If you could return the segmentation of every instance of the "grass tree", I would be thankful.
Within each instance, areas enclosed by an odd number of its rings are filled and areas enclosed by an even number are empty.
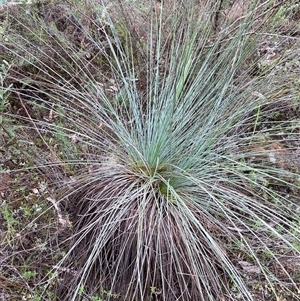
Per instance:
[[[169,1],[100,2],[80,5],[69,2],[59,19],[54,9],[30,13],[28,23],[19,24],[13,17],[11,23],[22,27],[23,33],[17,37],[8,34],[3,49],[13,57],[14,64],[10,71],[12,94],[22,105],[20,118],[28,121],[41,135],[55,162],[42,168],[60,165],[73,176],[60,194],[70,208],[73,233],[69,249],[59,265],[58,272],[67,271],[60,276],[60,299],[65,300],[166,300],[256,300],[246,274],[253,273],[267,284],[273,297],[278,294],[277,285],[288,282],[292,292],[297,290],[297,282],[278,258],[282,249],[300,256],[299,216],[299,181],[296,144],[299,127],[295,112],[299,102],[295,86],[296,78],[290,66],[298,58],[292,48],[273,57],[269,53],[258,55],[258,48],[273,32],[268,32],[277,8],[272,1],[246,1],[248,5],[238,6],[239,16],[223,1]],[[284,278],[280,278],[269,263],[276,264]],[[52,146],[49,136],[60,142]],[[283,38],[278,40],[279,49],[285,42]],[[34,106],[43,107],[37,114]]]

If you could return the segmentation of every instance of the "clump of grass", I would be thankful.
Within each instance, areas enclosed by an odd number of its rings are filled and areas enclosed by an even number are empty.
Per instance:
[[[22,117],[47,136],[64,135],[64,149],[46,144],[56,156],[55,165],[72,166],[72,179],[66,189],[62,189],[62,200],[67,200],[72,211],[73,234],[69,251],[58,265],[58,271],[67,271],[62,277],[60,299],[65,300],[82,300],[91,296],[113,300],[255,300],[247,282],[247,266],[252,268],[269,286],[273,296],[277,296],[276,285],[282,281],[261,257],[262,249],[273,262],[279,262],[279,248],[292,251],[299,257],[299,228],[298,221],[299,198],[297,194],[299,187],[298,167],[292,163],[299,126],[289,120],[276,120],[276,111],[283,110],[289,111],[293,120],[293,111],[299,102],[287,83],[295,81],[294,74],[286,70],[287,63],[296,59],[295,53],[278,56],[275,66],[271,64],[253,74],[253,65],[260,66],[254,56],[261,33],[268,34],[262,25],[272,14],[272,6],[249,2],[249,7],[243,7],[239,19],[232,15],[217,0],[216,4],[179,1],[167,1],[158,5],[150,1],[143,4],[137,2],[121,5],[103,3],[82,8],[72,5],[64,20],[68,30],[55,21],[40,25],[38,34],[29,26],[23,29],[41,49],[38,55],[32,45],[27,48],[27,35],[11,41],[4,46],[17,62],[28,65],[36,73],[30,78],[17,68],[10,78],[24,86],[12,90],[30,110],[31,103],[42,104],[49,112],[44,119],[34,118],[28,109]],[[284,266],[278,265],[293,290],[297,289],[297,284]],[[66,139],[75,145],[69,160],[65,153]],[[132,11],[135,24],[127,14]]]

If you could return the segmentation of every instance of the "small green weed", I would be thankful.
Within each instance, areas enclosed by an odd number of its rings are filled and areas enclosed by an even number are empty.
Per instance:
[[[26,270],[27,271],[23,271],[23,276],[28,280],[32,279],[36,277],[38,273],[36,271]]]
[[[4,224],[7,229],[6,232],[6,241],[11,247],[14,240],[16,232],[17,232],[16,227],[19,223],[17,219],[14,217],[14,213],[13,212],[8,204],[5,204],[1,206],[0,211],[5,222]]]

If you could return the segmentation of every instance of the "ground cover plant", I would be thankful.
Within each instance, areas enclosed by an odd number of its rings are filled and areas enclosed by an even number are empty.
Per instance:
[[[299,54],[297,5],[285,5],[272,1],[250,1],[230,3],[226,1],[152,1],[68,2],[40,2],[6,7],[1,26],[2,91],[1,120],[6,146],[5,154],[15,155],[17,150],[10,145],[16,142],[24,166],[17,171],[30,174],[37,170],[50,188],[36,176],[31,180],[36,184],[20,207],[19,202],[11,206],[12,199],[3,193],[4,202],[1,211],[6,233],[2,240],[4,274],[9,289],[17,273],[29,292],[25,297],[31,300],[283,300],[299,300],[300,265],[299,176]],[[26,247],[19,234],[30,233],[46,240],[26,243],[31,247]],[[33,219],[25,228],[17,220],[22,213]],[[43,206],[36,206],[37,195],[45,199]],[[36,268],[32,257],[41,254]],[[3,172],[7,186],[12,177]],[[17,272],[7,266],[14,261]],[[28,257],[28,249],[34,250],[34,255]],[[4,171],[13,167],[6,164]],[[57,215],[57,225],[52,221]]]

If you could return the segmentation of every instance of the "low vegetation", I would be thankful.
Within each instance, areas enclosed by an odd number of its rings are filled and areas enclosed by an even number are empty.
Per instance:
[[[105,300],[152,301],[300,300],[300,212],[299,71],[299,5],[294,1],[195,1],[105,1],[89,2],[52,0],[22,3],[7,3],[0,6],[0,62],[2,67],[0,81],[0,127],[2,131],[0,151],[0,207],[1,219],[0,238],[0,296],[8,300]]]

